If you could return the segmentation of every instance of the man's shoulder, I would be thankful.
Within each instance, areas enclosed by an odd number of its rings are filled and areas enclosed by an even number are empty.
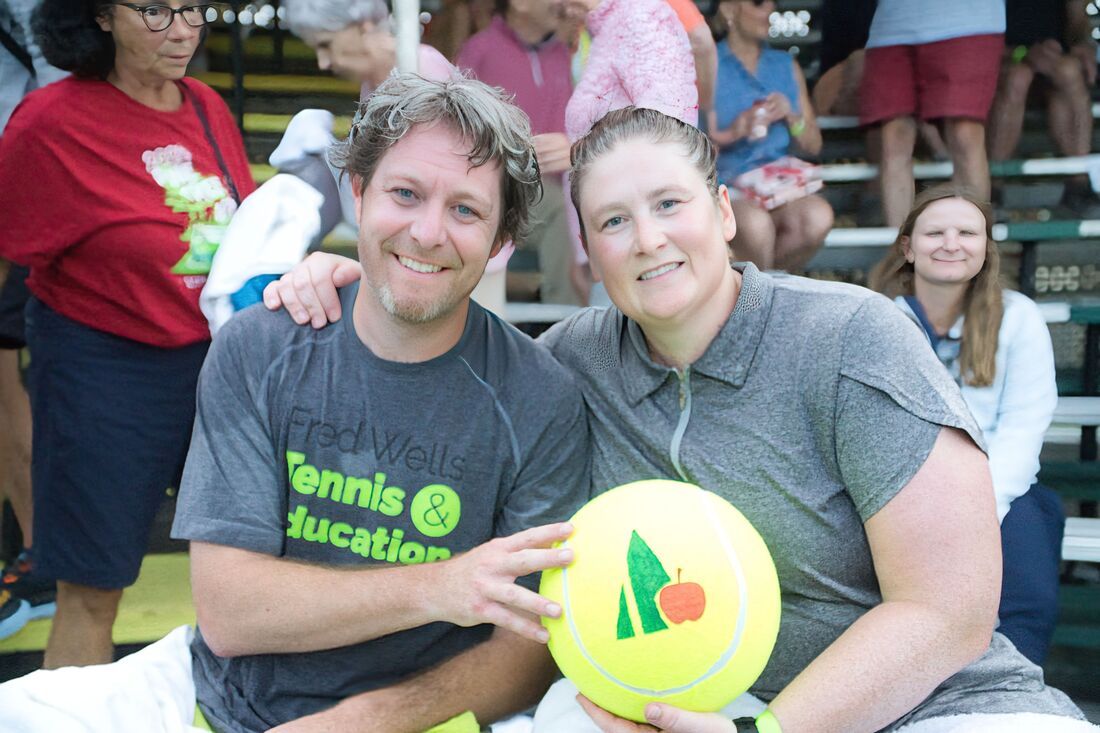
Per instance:
[[[260,302],[235,314],[218,332],[214,340],[213,350],[217,353],[230,352],[241,355],[242,361],[266,369],[299,351],[304,347],[332,347],[344,325],[342,321],[329,324],[319,330],[307,325],[297,325],[285,310],[270,311]]]
[[[575,372],[582,373],[608,368],[617,363],[625,320],[625,316],[615,307],[587,307],[549,328],[539,339],[561,363]]]
[[[573,380],[570,372],[556,357],[544,342],[537,341],[497,316],[486,311],[484,315],[486,332],[486,363],[494,366],[499,379],[531,386],[571,385]]]

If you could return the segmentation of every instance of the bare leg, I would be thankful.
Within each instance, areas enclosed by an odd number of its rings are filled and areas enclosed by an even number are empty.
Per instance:
[[[0,496],[6,495],[11,504],[22,533],[24,547],[31,547],[33,542],[32,499],[30,471],[31,459],[31,416],[29,399],[20,379],[19,366],[19,352],[15,350],[0,350]]]
[[[1085,155],[1090,152],[1093,123],[1090,106],[1090,96],[1079,61],[1071,56],[1061,56],[1055,67],[1055,71],[1050,78],[1052,86],[1048,108],[1048,124],[1059,153],[1068,156]]]
[[[997,92],[989,115],[988,132],[988,148],[990,160],[998,161],[1010,159],[1017,147],[1022,132],[1027,98],[1035,74],[1031,67],[1023,63],[1017,63],[1009,61],[1002,66]]]
[[[832,208],[824,198],[814,195],[797,200],[773,210],[771,214],[776,226],[776,239],[774,267],[790,271],[801,271],[819,249],[832,226],[834,217]]]
[[[882,151],[880,167],[880,184],[884,217],[886,225],[896,227],[900,226],[912,205],[915,187],[912,171],[912,158],[917,132],[917,126],[913,117],[900,117],[888,121],[882,125]]]
[[[953,181],[958,184],[970,186],[980,198],[988,199],[990,195],[990,180],[988,160],[986,156],[984,123],[975,120],[951,118],[944,122],[945,136],[954,166]]]
[[[123,590],[107,590],[58,581],[57,610],[53,621],[45,654],[44,667],[49,670],[65,666],[83,666],[108,663],[113,660],[112,629]]]
[[[737,261],[751,261],[762,270],[774,268],[776,236],[775,226],[770,213],[747,201],[742,200],[731,202],[737,226],[736,234],[730,245],[733,251],[733,258]]]

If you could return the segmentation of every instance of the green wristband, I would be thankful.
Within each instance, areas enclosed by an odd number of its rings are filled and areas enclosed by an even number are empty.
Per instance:
[[[788,125],[788,128],[791,135],[797,138],[801,136],[805,130],[806,126],[805,119],[800,117],[797,122]]]
[[[1026,58],[1029,48],[1025,45],[1019,45],[1014,47],[1011,53],[1011,60],[1015,63],[1021,63]]]
[[[755,720],[759,733],[783,733],[778,721],[770,709],[765,709]]]

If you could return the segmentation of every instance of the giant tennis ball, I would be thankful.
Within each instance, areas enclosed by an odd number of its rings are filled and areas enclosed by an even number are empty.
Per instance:
[[[574,533],[563,545],[574,549],[574,561],[568,568],[547,570],[542,575],[540,593],[562,605],[559,619],[542,619],[550,633],[549,648],[561,671],[592,701],[620,717],[642,722],[645,704],[655,700],[697,711],[717,711],[749,688],[765,667],[777,637],[780,615],[780,592],[775,568],[764,541],[744,516],[721,497],[690,484],[666,480],[647,480],[619,486],[593,499],[573,516]]]

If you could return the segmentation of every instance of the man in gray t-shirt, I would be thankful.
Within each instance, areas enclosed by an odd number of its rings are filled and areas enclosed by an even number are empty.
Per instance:
[[[436,83],[409,75],[392,77],[365,103],[353,134],[338,153],[356,185],[364,279],[339,294],[348,317],[319,331],[295,326],[287,316],[251,308],[220,331],[201,374],[195,427],[172,535],[192,541],[192,583],[200,630],[193,645],[193,670],[200,707],[214,730],[250,733],[284,725],[371,731],[423,729],[469,710],[485,723],[536,702],[554,672],[536,616],[558,613],[533,591],[536,570],[568,563],[570,553],[549,548],[570,530],[561,524],[588,495],[588,431],[581,395],[571,376],[540,346],[468,299],[488,260],[505,239],[520,235],[539,180],[525,119],[486,85],[465,79]]]

